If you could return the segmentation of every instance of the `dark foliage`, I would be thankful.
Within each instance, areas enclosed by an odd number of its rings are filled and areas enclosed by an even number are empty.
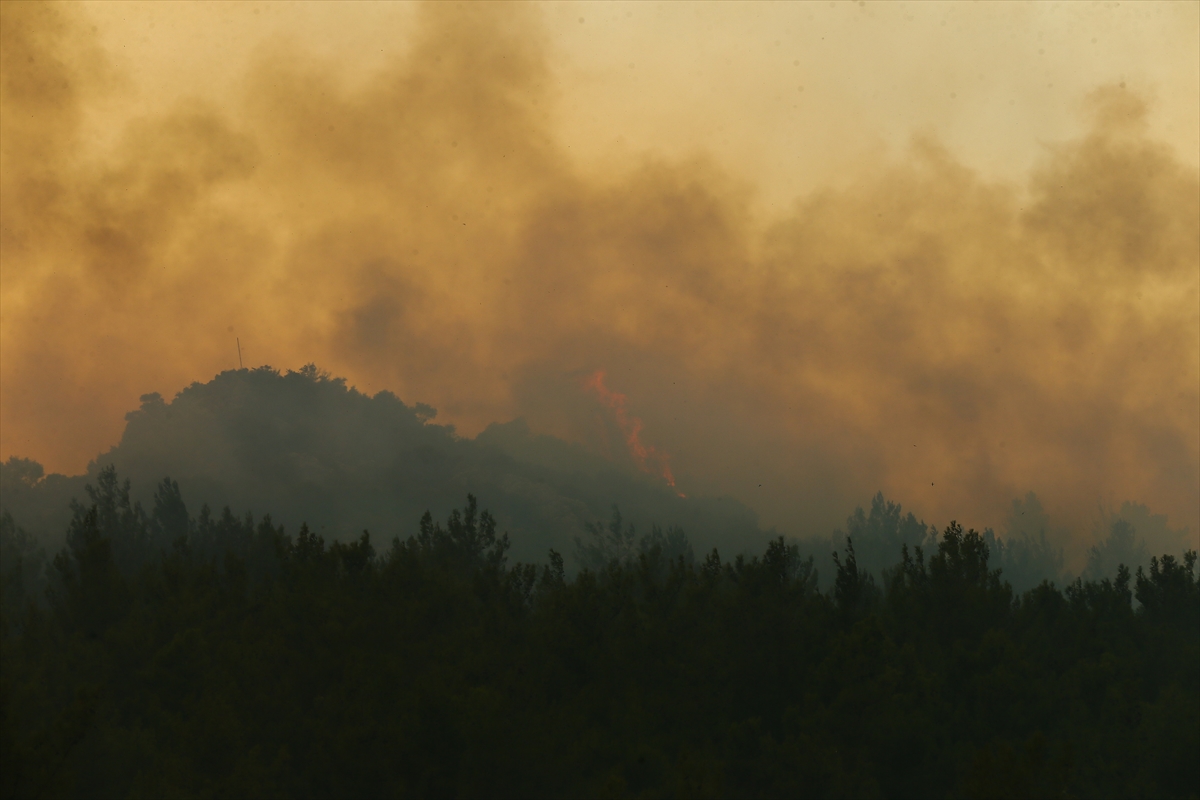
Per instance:
[[[223,796],[1050,797],[1196,797],[1200,746],[1200,607],[1194,551],[1099,581],[1078,580],[1061,590],[1046,582],[1018,597],[992,563],[988,538],[952,523],[938,538],[898,542],[902,561],[877,584],[848,539],[829,595],[819,592],[813,561],[780,537],[758,557],[723,561],[715,550],[697,563],[681,530],[636,538],[618,515],[579,546],[590,567],[569,582],[556,551],[545,565],[507,563],[508,540],[472,497],[442,525],[426,513],[415,535],[378,553],[370,536],[331,545],[305,525],[293,538],[269,519],[188,512],[174,482],[161,482],[148,516],[110,471],[74,510],[67,546],[48,567],[48,588],[37,581],[39,557],[9,518],[3,520],[2,796]],[[895,529],[899,512],[881,505],[882,519]]]

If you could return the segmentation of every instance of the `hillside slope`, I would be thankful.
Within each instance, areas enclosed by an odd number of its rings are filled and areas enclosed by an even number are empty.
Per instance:
[[[435,410],[422,404],[408,405],[387,391],[370,397],[311,367],[284,374],[267,367],[223,372],[207,383],[194,383],[168,402],[157,394],[144,395],[139,409],[126,415],[127,423],[121,442],[91,463],[87,476],[43,476],[36,463],[11,461],[4,466],[4,506],[24,528],[53,543],[65,528],[70,498],[84,499],[84,485],[109,464],[133,484],[133,495],[149,507],[155,486],[167,475],[176,480],[193,515],[205,502],[215,510],[228,506],[236,513],[270,513],[293,532],[303,521],[330,540],[350,540],[367,528],[377,542],[409,536],[426,509],[441,518],[473,493],[511,536],[513,559],[540,560],[551,546],[571,559],[574,537],[585,533],[585,525],[608,520],[614,503],[640,533],[655,525],[684,527],[698,553],[718,546],[724,555],[761,550],[767,538],[750,509],[730,499],[684,498],[651,477],[622,469],[574,444],[531,433],[524,420],[492,425],[473,440],[457,436],[452,426],[434,424]]]

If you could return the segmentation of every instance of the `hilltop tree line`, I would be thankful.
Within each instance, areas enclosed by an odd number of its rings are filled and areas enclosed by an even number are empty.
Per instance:
[[[108,468],[73,509],[65,547],[49,559],[7,514],[0,525],[3,589],[0,697],[3,796],[192,796],[1029,797],[1195,797],[1200,781],[1200,603],[1195,552],[1154,558],[1147,569],[1016,592],[996,564],[995,540],[954,523],[916,546],[900,540],[894,566],[875,571],[860,560],[851,524],[827,591],[820,591],[814,559],[780,537],[755,556],[698,555],[678,528],[638,535],[617,512],[575,542],[582,571],[569,577],[561,554],[551,550],[545,563],[509,563],[507,538],[473,497],[441,523],[426,513],[410,536],[379,548],[366,531],[356,541],[328,543],[304,525],[292,536],[270,518],[188,511],[176,482],[162,481],[149,512],[130,500],[129,485]]]
[[[563,552],[569,576],[590,560],[592,551],[572,545],[576,537],[589,538],[587,524],[607,515],[615,498],[627,520],[668,522],[681,526],[698,554],[717,547],[725,557],[760,554],[778,531],[762,527],[756,512],[733,498],[699,494],[684,498],[619,457],[607,458],[582,445],[535,432],[521,419],[491,425],[472,439],[460,437],[452,426],[435,424],[437,410],[422,404],[408,405],[386,391],[369,396],[311,365],[284,374],[270,368],[229,371],[186,388],[169,401],[157,394],[144,395],[139,409],[130,413],[120,443],[94,460],[84,475],[47,474],[38,462],[13,456],[0,464],[0,507],[51,553],[60,549],[71,517],[70,500],[104,479],[100,472],[111,466],[132,480],[135,499],[152,508],[154,487],[170,474],[191,500],[203,500],[218,508],[271,510],[275,522],[295,532],[303,522],[328,541],[352,542],[366,528],[386,543],[407,531],[426,509],[444,519],[469,491],[483,498],[501,527],[513,533],[509,558],[527,561],[542,559],[549,548]],[[994,533],[984,529],[993,563],[1020,594],[1047,579],[1062,587],[1080,576],[1093,580],[1115,578],[1118,565],[1149,567],[1150,555],[1200,548],[1200,539],[1137,502],[1101,509],[1090,536],[1078,523],[1052,519],[1033,492],[1014,502]],[[822,591],[831,590],[834,567],[830,553],[844,550],[847,537],[856,542],[859,564],[877,579],[898,562],[901,546],[934,548],[940,532],[878,495],[837,532],[831,510],[812,507],[780,523],[804,556],[814,555]]]
[[[85,476],[48,475],[34,460],[11,457],[0,465],[0,500],[17,522],[51,550],[57,550],[70,519],[69,501],[100,481],[102,468],[112,466],[133,483],[134,499],[152,508],[154,490],[165,474],[173,477],[190,500],[208,502],[214,507],[267,511],[294,533],[303,522],[328,540],[351,541],[365,528],[388,542],[397,534],[402,537],[426,509],[441,519],[459,506],[468,492],[487,498],[489,510],[513,537],[510,557],[528,561],[544,558],[550,547],[571,555],[573,537],[585,533],[584,522],[605,516],[615,498],[630,518],[667,520],[684,526],[693,542],[731,554],[734,547],[762,548],[770,538],[751,509],[729,498],[680,497],[660,481],[641,474],[634,464],[602,457],[582,446],[532,431],[523,419],[493,424],[473,438],[459,436],[452,425],[436,425],[437,410],[420,403],[410,406],[386,390],[369,396],[311,365],[283,374],[268,367],[224,372],[205,383],[192,384],[172,399],[147,393],[138,409],[128,414],[120,443],[94,460]]]

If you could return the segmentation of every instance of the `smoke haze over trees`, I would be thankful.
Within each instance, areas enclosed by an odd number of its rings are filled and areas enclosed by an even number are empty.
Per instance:
[[[128,3],[0,3],[0,796],[1195,796],[1200,782],[1200,593],[1200,3],[903,3]]]
[[[216,515],[226,506],[237,515],[274,508],[275,522],[295,532],[303,522],[330,541],[353,541],[365,528],[383,539],[410,533],[399,526],[429,510],[444,517],[467,492],[482,497],[511,539],[513,558],[532,560],[552,547],[565,555],[570,571],[634,555],[648,536],[673,556],[686,552],[671,531],[682,530],[697,555],[717,547],[730,555],[759,552],[773,535],[784,533],[813,558],[824,581],[832,574],[831,554],[853,539],[861,568],[878,579],[898,561],[900,550],[930,544],[934,527],[879,494],[834,531],[820,529],[819,522],[799,516],[784,531],[764,530],[753,511],[729,497],[682,497],[659,476],[549,436],[532,434],[523,420],[493,424],[470,440],[437,423],[437,410],[420,403],[410,406],[387,391],[368,397],[311,365],[285,375],[268,368],[225,372],[205,384],[192,384],[169,403],[157,394],[143,396],[140,408],[129,413],[122,441],[96,458],[85,476],[47,475],[36,461],[12,458],[0,465],[0,506],[51,552],[60,548],[73,502],[86,500],[85,486],[111,467],[131,483],[133,500],[152,510],[161,481],[169,476],[194,511],[205,505]],[[1046,580],[1061,582],[1082,574],[1095,580],[1115,577],[1117,564],[1148,567],[1151,553],[1180,553],[1192,546],[1193,533],[1170,527],[1165,517],[1133,502],[1092,514],[1092,540],[1082,545],[1049,517],[1035,494],[1013,501],[1008,519],[1000,531],[985,530],[996,563],[1020,592]],[[623,431],[613,430],[613,441],[620,445]]]
[[[35,458],[52,472],[75,473],[119,438],[121,416],[151,389],[169,397],[193,381],[236,365],[238,336],[250,365],[319,363],[373,395],[381,389],[428,402],[469,437],[505,419],[602,451],[611,421],[581,384],[598,370],[644,425],[642,441],[667,455],[682,493],[733,497],[781,532],[801,517],[828,531],[878,489],[932,520],[972,510],[981,526],[1002,530],[1012,499],[1032,490],[1080,549],[1093,545],[1096,506],[1136,498],[1178,527],[1200,532],[1200,174],[1164,118],[1195,122],[1163,99],[1197,96],[1169,82],[1156,106],[1153,80],[1119,75],[1107,63],[1129,64],[1120,45],[1151,18],[1183,49],[1151,48],[1180,82],[1196,80],[1196,9],[1190,4],[1063,8],[1076,22],[1042,25],[1040,6],[777,5],[753,13],[798,14],[720,69],[761,58],[791,143],[770,171],[796,179],[789,198],[764,210],[752,183],[706,151],[659,142],[600,166],[581,160],[562,128],[635,124],[580,102],[589,80],[568,82],[546,26],[555,6],[417,5],[385,35],[396,43],[360,73],[343,74],[342,53],[266,39],[216,98],[169,96],[122,116],[139,78],[103,6],[4,3],[3,18],[0,395],[0,455]],[[912,108],[942,107],[947,130],[889,119],[880,132],[910,142],[813,184],[790,165],[829,137],[851,139],[855,127],[834,98],[861,95],[872,109],[909,97]],[[1011,119],[1033,122],[1050,113],[1079,121],[1039,138],[1035,156],[995,178],[948,146],[969,119],[980,135]],[[957,73],[921,68],[921,81],[959,81],[927,91],[893,83],[910,58],[884,63],[852,54],[886,51],[911,36],[923,58],[966,47]],[[667,7],[582,13],[571,24],[617,47],[657,14],[727,14],[698,6],[685,12]],[[1035,93],[1005,87],[1005,75],[1085,70],[1095,83],[1072,90],[1037,88],[1038,108],[1017,106]],[[184,6],[160,4],[151,38],[167,47]],[[1091,37],[1050,47],[1041,36],[1095,26]],[[648,52],[611,66],[646,82]],[[249,27],[272,8],[223,7]],[[704,118],[704,131],[751,122]],[[828,68],[837,53],[849,53],[855,69]],[[1017,57],[994,42],[1034,49]],[[973,13],[979,39],[963,40]],[[201,56],[180,42],[179,60]],[[1070,70],[1050,64],[1070,51]]]

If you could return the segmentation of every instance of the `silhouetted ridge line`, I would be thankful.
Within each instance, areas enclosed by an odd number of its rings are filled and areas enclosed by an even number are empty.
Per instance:
[[[126,415],[127,425],[120,443],[94,460],[87,475],[93,480],[110,464],[132,482],[134,498],[149,505],[153,488],[170,475],[190,502],[242,510],[271,508],[291,531],[304,522],[330,540],[351,541],[365,528],[389,537],[406,533],[402,521],[418,518],[426,508],[445,516],[467,492],[485,499],[503,528],[511,533],[514,555],[528,559],[551,547],[573,554],[572,542],[593,521],[606,517],[614,501],[640,526],[682,526],[700,547],[720,546],[729,553],[755,549],[767,540],[752,511],[731,500],[715,498],[682,499],[653,478],[609,462],[576,445],[531,432],[522,420],[492,426],[473,440],[459,437],[452,426],[435,424],[436,410],[425,404],[408,405],[388,391],[368,396],[312,365],[282,373],[269,367],[223,372],[207,383],[193,383],[169,402],[156,393],[142,396],[140,408]],[[21,523],[60,532],[66,524],[66,499],[83,496],[83,478],[74,478],[47,500],[57,507],[52,513],[20,498],[8,505]]]

